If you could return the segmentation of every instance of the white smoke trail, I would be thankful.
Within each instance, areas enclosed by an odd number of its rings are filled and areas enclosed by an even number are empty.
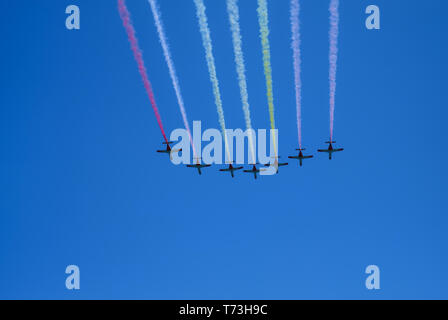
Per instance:
[[[153,14],[160,41],[163,51],[166,62],[168,66],[169,72],[176,95],[178,103],[184,124],[185,127],[189,135],[190,141],[193,151],[194,157],[196,157],[196,153],[193,142],[192,138],[188,119],[183,98],[181,92],[179,83],[174,63],[172,59],[171,54],[166,36],[164,31],[163,24],[161,18],[161,14],[157,5],[156,0],[148,0]]]
[[[210,80],[212,84],[215,101],[219,118],[219,121],[224,138],[227,157],[229,162],[233,161],[232,160],[229,152],[228,143],[224,114],[219,86],[219,82],[217,76],[214,56],[213,55],[213,50],[210,32],[208,25],[206,13],[205,14],[206,8],[202,0],[194,0],[196,7],[196,11],[206,57],[206,59],[209,71]]]
[[[301,112],[301,108],[302,100],[301,93],[302,85],[300,73],[301,71],[301,52],[300,47],[301,43],[300,32],[299,16],[300,12],[300,7],[299,0],[291,0],[291,19],[292,39],[292,43],[294,66],[294,71],[295,87],[296,99],[297,121],[299,148],[302,148],[302,135]]]
[[[234,51],[236,67],[238,78],[239,85],[242,104],[246,125],[248,132],[248,138],[253,162],[256,162],[254,146],[253,144],[252,129],[249,101],[247,87],[247,82],[245,72],[246,71],[245,66],[244,57],[242,49],[242,40],[240,28],[239,17],[238,0],[227,0],[227,9],[231,28]]]
[[[330,24],[329,39],[330,43],[329,62],[329,75],[330,97],[330,140],[334,139],[333,138],[335,99],[336,91],[336,74],[337,70],[338,48],[339,22],[339,0],[331,0],[329,9],[330,13]]]

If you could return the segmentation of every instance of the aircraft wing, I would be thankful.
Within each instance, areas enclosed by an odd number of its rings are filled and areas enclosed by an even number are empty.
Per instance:
[[[311,156],[304,156],[303,159],[308,159],[313,158],[312,154]]]
[[[340,149],[335,149],[332,151],[336,152],[339,152],[345,150],[342,148],[338,148]]]
[[[220,169],[219,171],[223,172],[227,172],[231,170],[229,169]]]
[[[196,168],[196,165],[187,165],[188,168]]]
[[[288,156],[288,158],[293,159],[299,159],[299,157],[297,156]]]
[[[319,149],[316,151],[321,152],[329,152],[329,150],[325,149]]]
[[[242,165],[241,167],[235,167],[234,170],[239,170],[243,169]]]

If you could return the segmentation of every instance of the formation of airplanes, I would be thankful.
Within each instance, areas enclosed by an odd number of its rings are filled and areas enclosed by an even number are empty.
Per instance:
[[[255,179],[257,179],[257,173],[259,173],[264,169],[259,169],[257,168],[257,164],[253,164],[253,165],[252,169],[248,170],[244,170],[245,173],[249,173],[253,174]]]
[[[220,169],[221,172],[230,172],[233,179],[234,177],[234,171],[235,171],[243,169],[243,167],[242,166],[238,167],[234,167],[231,162],[228,169]]]
[[[288,163],[279,163],[278,159],[279,157],[280,156],[275,156],[274,159],[275,159],[273,164],[269,163],[264,165],[266,167],[271,167],[271,166],[275,168],[276,172],[277,175],[279,172],[279,167],[288,165]]]
[[[288,158],[292,159],[296,159],[299,160],[300,167],[301,166],[303,165],[303,161],[304,159],[308,159],[313,158],[313,155],[305,156],[302,151],[306,151],[305,150],[304,148],[300,148],[295,150],[300,152],[299,153],[297,156],[289,156]]]
[[[320,153],[328,153],[329,160],[332,160],[333,154],[345,150],[342,148],[334,148],[333,145],[337,142],[330,140],[325,143],[329,145],[327,149],[318,149],[317,151]],[[298,155],[294,156],[288,156],[289,159],[299,160],[300,167],[304,166],[303,165],[303,160],[310,159],[314,157],[313,155],[303,155],[304,148],[299,148],[295,150],[298,151]],[[169,155],[172,160],[172,154],[182,151],[182,149],[172,149],[170,145],[176,142],[169,141],[162,144],[166,145],[166,150],[157,150],[158,153],[164,153]],[[264,167],[272,167],[277,175],[279,172],[279,167],[288,165],[288,163],[279,162],[279,156],[275,156],[274,159],[275,159],[273,163],[264,164]],[[198,170],[199,175],[202,175],[202,169],[212,166],[209,164],[205,164],[201,163],[201,158],[195,158],[197,164],[187,165],[188,168],[194,168]],[[254,163],[256,164],[252,164],[252,168],[247,170],[243,170],[244,173],[248,173],[253,174],[254,178],[257,179],[260,172],[268,170],[264,168],[261,169],[257,167],[258,163]],[[238,171],[245,168],[241,166],[236,167],[231,163],[229,163],[229,167],[225,169],[220,169],[219,172],[230,172],[232,178],[236,177],[235,176],[235,171]]]
[[[170,160],[172,160],[172,153],[176,153],[182,151],[182,149],[172,149],[170,145],[176,142],[168,141],[167,142],[163,142],[164,145],[166,145],[166,149],[164,150],[157,150],[158,153],[164,153],[169,155],[170,156]]]
[[[195,165],[187,165],[188,168],[196,168],[198,171],[199,175],[202,175],[202,171],[201,170],[202,168],[211,167],[211,165],[209,164],[201,164],[200,159],[202,158],[196,158],[196,160],[197,160]]]
[[[329,140],[331,141],[325,142],[330,145],[329,146],[328,149],[318,149],[318,152],[323,152],[328,153],[329,156],[329,160],[333,159],[332,158],[332,154],[336,152],[339,152],[345,150],[342,148],[334,149],[332,145],[332,144],[337,142],[333,141]]]

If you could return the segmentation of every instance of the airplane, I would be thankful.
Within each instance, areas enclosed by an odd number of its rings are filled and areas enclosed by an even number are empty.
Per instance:
[[[298,156],[289,156],[288,158],[292,159],[296,159],[299,160],[300,166],[304,165],[303,164],[303,159],[308,159],[313,158],[313,155],[307,156],[303,155],[302,151],[307,150],[304,148],[298,148],[300,149],[295,149],[300,152],[299,153]]]
[[[172,149],[170,145],[176,142],[168,141],[167,142],[163,142],[163,144],[167,146],[165,150],[157,150],[158,153],[164,153],[169,154],[170,158],[171,161],[172,159],[172,153],[175,152],[179,152],[183,150],[181,149]]]
[[[220,169],[221,172],[230,172],[233,179],[234,177],[234,171],[240,170],[244,168],[242,166],[240,167],[233,167],[232,163],[230,163],[228,169]]]
[[[335,152],[339,152],[345,150],[342,148],[334,149],[332,144],[337,142],[335,141],[330,141],[332,140],[325,142],[330,145],[329,146],[328,149],[319,149],[318,152],[327,152],[329,155],[329,160],[333,159],[332,158],[332,154]]]
[[[280,163],[278,162],[278,158],[281,158],[278,156],[274,156],[275,160],[273,164],[272,163],[268,163],[263,166],[267,167],[274,166],[276,169],[276,174],[280,173],[279,172],[279,167],[288,165],[288,163]]]
[[[202,173],[201,169],[203,168],[210,167],[212,166],[209,164],[201,164],[199,160],[202,158],[196,158],[197,162],[197,164],[195,165],[187,165],[188,168],[196,168],[198,171],[199,175],[203,174]]]
[[[242,170],[246,173],[252,173],[254,174],[254,178],[257,179],[257,173],[261,172],[263,170],[261,169],[257,169],[256,164],[253,164],[253,168],[250,170]]]

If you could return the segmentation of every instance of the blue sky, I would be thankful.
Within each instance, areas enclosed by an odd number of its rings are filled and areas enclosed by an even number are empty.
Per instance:
[[[199,177],[196,172],[170,163],[164,155],[155,154],[162,141],[116,8],[116,1],[43,1],[1,1],[3,40],[1,54],[0,141],[0,298],[57,299],[383,299],[446,298],[447,238],[446,169],[446,98],[447,50],[444,15],[448,8],[446,1],[341,1],[340,46],[334,139],[346,149],[330,162],[321,154],[301,168],[292,162],[277,175],[256,180],[240,173],[234,180],[210,167]],[[190,120],[201,120],[204,128],[219,128],[193,1],[158,0]],[[302,1],[303,117],[303,141],[308,150],[315,152],[328,137],[328,1]],[[292,61],[290,45],[289,1],[270,1],[269,5],[276,120],[280,135],[280,154],[286,158],[297,146]],[[164,124],[168,132],[183,125],[149,6],[146,0],[128,2]],[[224,1],[205,0],[228,128],[245,128],[233,58],[232,42]],[[239,1],[253,127],[268,128],[269,124],[255,0]],[[65,6],[76,3],[81,8],[81,31],[68,31],[65,27]],[[381,7],[382,30],[366,30],[364,9],[372,3]],[[65,289],[65,268],[72,263],[81,268],[81,290],[76,292]],[[364,269],[372,263],[381,268],[381,291],[366,290]]]

